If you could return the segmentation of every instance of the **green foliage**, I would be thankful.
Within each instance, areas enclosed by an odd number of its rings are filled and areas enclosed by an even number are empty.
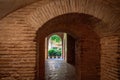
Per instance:
[[[48,52],[49,56],[56,56],[57,51],[55,50],[57,49],[50,49]]]
[[[50,56],[61,56],[62,52],[63,51],[55,49],[52,49],[48,50],[49,57]]]
[[[53,35],[50,37],[50,41],[51,40],[55,42],[60,43],[61,42],[61,38],[57,35]]]
[[[48,50],[48,52],[49,56],[53,56],[54,51],[55,50],[52,49]]]
[[[57,54],[55,55],[60,56],[61,56],[61,52],[62,54],[61,50],[57,50]]]

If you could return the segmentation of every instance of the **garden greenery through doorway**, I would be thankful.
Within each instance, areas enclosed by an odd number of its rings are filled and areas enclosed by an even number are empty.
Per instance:
[[[52,58],[56,59],[54,58],[61,58],[62,54],[62,41],[61,37],[55,34],[55,35],[50,36],[48,44],[48,58],[52,59]]]

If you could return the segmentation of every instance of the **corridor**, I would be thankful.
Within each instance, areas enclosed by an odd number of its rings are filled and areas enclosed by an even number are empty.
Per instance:
[[[120,80],[120,0],[0,0],[0,80]],[[58,36],[62,39],[58,39],[54,40],[59,43],[52,45],[55,36],[51,39],[50,44],[50,48],[48,44],[50,38],[53,34]],[[58,59],[53,60],[47,58],[58,58],[61,56],[66,61]],[[57,48],[54,46],[57,45]],[[58,41],[61,40],[61,42]]]
[[[64,60],[60,59],[50,59],[46,60],[46,66],[45,64],[46,68],[46,74],[45,72],[46,76],[46,80],[75,80],[75,70],[74,66],[71,65],[65,62]]]

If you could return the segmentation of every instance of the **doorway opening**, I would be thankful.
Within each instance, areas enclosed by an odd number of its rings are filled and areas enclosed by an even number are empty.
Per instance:
[[[48,48],[47,50],[48,54],[47,52],[47,58],[50,59],[61,59],[62,61],[63,57],[62,54],[63,56],[62,52],[63,53],[62,49],[63,47],[62,42],[62,38],[64,35],[64,33],[55,33],[53,34],[48,36],[47,38],[48,46],[47,44]]]
[[[92,29],[94,26],[88,24],[87,22],[89,22],[93,21],[93,16],[91,16],[86,14],[70,13],[72,14],[67,14],[61,15],[50,20],[43,25],[37,32],[36,41],[37,49],[37,53],[36,60],[37,58],[36,71],[36,80],[45,80],[45,64],[47,63],[44,61],[48,59],[46,55],[47,55],[48,50],[44,50],[47,49],[46,47],[45,40],[46,42],[46,37],[51,34],[58,32],[66,32],[67,34],[67,55],[65,61],[70,64],[74,65],[76,70],[75,74],[76,76],[76,80],[100,80],[100,38]],[[50,72],[53,72],[53,74],[55,73],[53,69],[57,68],[53,66],[50,70]],[[64,70],[59,70],[62,71],[66,71]],[[97,19],[95,18],[94,18],[95,20]],[[52,63],[54,64],[53,61]],[[71,73],[73,72],[68,72]],[[68,69],[67,67],[66,69]],[[54,80],[53,78],[52,80]]]
[[[75,39],[73,37],[66,33],[60,32],[56,32],[58,33],[53,33],[47,36],[45,40],[45,48],[48,48],[46,49],[45,49],[45,53],[46,57],[44,58],[46,58],[45,63],[46,61],[45,66],[45,74],[46,78],[45,76],[46,79],[44,80],[59,80],[57,79],[67,80],[69,78],[71,80],[75,80]]]

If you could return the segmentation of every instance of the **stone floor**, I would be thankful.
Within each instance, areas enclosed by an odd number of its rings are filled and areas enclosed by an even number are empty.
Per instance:
[[[46,60],[46,80],[75,80],[75,70],[74,66],[71,65],[65,62],[64,60],[60,59],[50,59]]]

